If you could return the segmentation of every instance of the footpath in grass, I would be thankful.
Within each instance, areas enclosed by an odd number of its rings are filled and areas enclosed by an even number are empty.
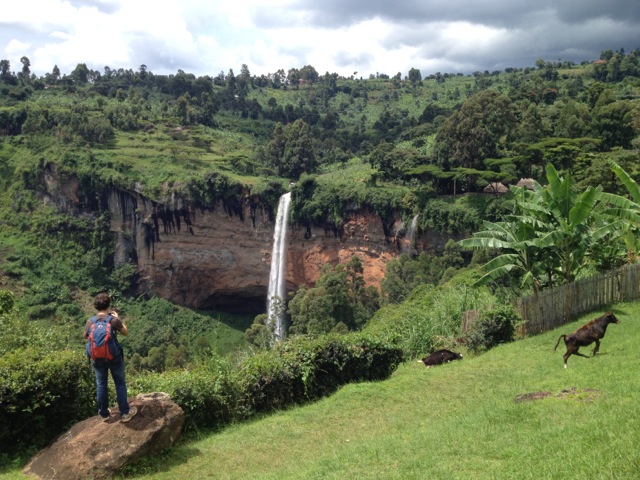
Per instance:
[[[227,428],[197,440],[185,441],[163,455],[128,468],[124,478],[146,479],[205,478],[234,479],[440,479],[640,478],[640,421],[637,407],[640,394],[640,354],[637,347],[640,339],[640,304],[620,304],[613,309],[622,323],[609,326],[601,347],[601,354],[594,358],[570,357],[568,370],[562,367],[563,343],[554,354],[553,349],[560,333],[568,333],[603,312],[595,312],[557,330],[499,347],[476,357],[429,369],[414,361],[402,365],[388,381],[347,385],[328,399]],[[593,347],[583,348],[589,354]]]

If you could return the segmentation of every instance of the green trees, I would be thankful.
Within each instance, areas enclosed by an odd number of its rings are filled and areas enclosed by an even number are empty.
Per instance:
[[[23,56],[20,60],[23,66],[21,71],[20,74],[20,78],[24,81],[28,82],[30,79],[30,61],[27,56]]]
[[[6,78],[11,75],[11,69],[9,60],[3,59],[4,60],[0,60],[0,80],[5,81]]]
[[[608,150],[614,147],[619,146],[625,148],[630,148],[632,141],[637,133],[634,129],[633,124],[633,114],[634,104],[626,100],[620,100],[602,106],[597,108],[593,121],[593,126],[594,132],[598,137],[602,139],[602,147]]]
[[[437,285],[443,280],[447,280],[447,272],[455,271],[464,265],[464,260],[460,253],[460,247],[451,239],[445,246],[445,250],[442,255],[438,256],[423,252],[416,258],[411,258],[408,254],[403,254],[399,257],[391,260],[387,263],[384,277],[381,283],[381,304],[398,304],[405,300],[417,286],[426,284]]]
[[[498,158],[508,143],[516,125],[516,120],[514,106],[509,98],[493,90],[483,90],[470,98],[462,105],[461,109],[449,117],[440,128],[437,133],[435,155],[437,164],[448,169],[456,167],[462,167],[484,170],[483,160],[487,158]]]
[[[315,170],[316,164],[316,159],[310,127],[304,120],[298,119],[294,123],[283,126],[279,123],[275,126],[272,138],[266,149],[266,159],[276,170],[278,176],[296,179],[303,173],[311,173]]]
[[[89,72],[90,74],[88,67],[83,63],[81,64],[77,64],[76,68],[71,72],[71,76],[75,82],[80,84],[84,84],[88,82]]]
[[[291,334],[303,334],[316,335],[329,332],[341,332],[360,329],[378,308],[378,293],[374,287],[365,288],[362,263],[357,256],[353,256],[347,264],[339,264],[334,268],[326,266],[321,277],[317,281],[315,287],[309,288],[302,286],[289,303],[292,324],[290,330]]]
[[[415,68],[411,68],[408,73],[408,80],[414,85],[420,82],[422,79],[421,71],[420,70]]]
[[[309,83],[317,83],[319,78],[319,74],[313,66],[309,65],[306,65],[299,70],[299,78],[304,80]]]
[[[388,180],[399,177],[403,171],[407,170],[414,166],[418,163],[417,151],[410,149],[399,149],[392,143],[388,143],[383,141],[369,154],[369,160],[372,167],[377,170],[380,178]]]

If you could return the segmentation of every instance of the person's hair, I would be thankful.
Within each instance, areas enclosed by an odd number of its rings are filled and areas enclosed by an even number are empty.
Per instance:
[[[99,311],[105,310],[109,308],[111,301],[111,300],[110,296],[106,293],[100,293],[95,297],[94,302],[94,307]]]

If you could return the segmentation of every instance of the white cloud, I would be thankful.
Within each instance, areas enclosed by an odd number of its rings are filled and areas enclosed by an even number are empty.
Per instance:
[[[26,43],[15,39],[11,39],[9,43],[4,50],[8,55],[21,55],[28,51],[30,47],[30,43]]]

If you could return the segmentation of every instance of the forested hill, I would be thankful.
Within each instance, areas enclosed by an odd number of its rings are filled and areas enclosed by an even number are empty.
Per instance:
[[[33,172],[44,161],[95,174],[103,181],[131,189],[138,184],[151,198],[163,188],[180,189],[197,175],[222,173],[232,181],[254,186],[279,178],[295,181],[304,175],[315,175],[356,158],[372,168],[367,180],[374,186],[380,182],[417,187],[424,193],[449,194],[481,190],[490,182],[513,183],[524,177],[541,178],[546,162],[576,174],[578,181],[595,184],[606,182],[598,168],[603,157],[615,156],[621,165],[633,168],[633,141],[639,130],[637,100],[639,92],[640,52],[602,51],[601,58],[581,63],[539,61],[529,68],[469,74],[434,73],[423,78],[418,69],[392,75],[380,73],[367,79],[341,76],[328,72],[321,76],[311,65],[257,77],[244,64],[237,75],[232,70],[201,78],[179,70],[175,75],[156,75],[143,65],[136,71],[105,67],[103,72],[89,70],[83,63],[67,74],[52,65],[52,72],[40,78],[30,74],[28,58],[22,58],[22,70],[14,74],[7,59],[0,61],[0,134],[4,141],[0,159],[5,181],[16,171]]]
[[[52,260],[51,273],[60,277],[48,287],[38,280],[41,291],[29,298],[41,309],[34,317],[46,317],[50,297],[69,296],[66,285],[101,286],[124,292],[132,271],[112,271],[113,252],[100,226],[109,220],[101,216],[71,217],[43,207],[40,192],[49,167],[79,183],[84,202],[99,201],[99,193],[108,187],[137,192],[160,202],[177,193],[206,209],[219,199],[232,209],[239,199],[275,209],[280,195],[289,188],[293,192],[292,221],[340,226],[349,211],[365,205],[384,219],[396,214],[408,220],[420,213],[419,228],[471,234],[484,218],[498,220],[502,207],[484,205],[478,212],[453,206],[441,200],[460,193],[493,191],[528,177],[545,184],[545,165],[552,163],[562,175],[569,173],[579,186],[600,185],[608,192],[625,193],[606,163],[612,158],[634,178],[640,170],[637,139],[640,132],[640,51],[605,51],[599,57],[578,64],[540,60],[530,67],[464,75],[438,72],[424,76],[416,69],[391,75],[382,72],[368,78],[342,77],[334,73],[319,74],[311,65],[254,76],[247,65],[212,76],[196,77],[180,70],[174,75],[156,75],[143,64],[137,71],[104,67],[103,73],[79,64],[72,72],[60,72],[57,66],[40,78],[30,73],[30,61],[23,56],[21,70],[14,72],[8,60],[0,60],[0,149],[2,278],[7,282],[21,281]],[[62,279],[60,263],[50,259],[53,251],[74,259]]]

